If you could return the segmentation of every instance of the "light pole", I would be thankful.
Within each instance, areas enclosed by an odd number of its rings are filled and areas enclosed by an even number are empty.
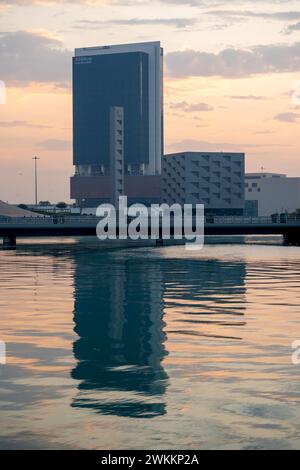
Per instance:
[[[83,206],[85,202],[85,198],[82,198],[80,201],[80,217],[82,214]]]
[[[37,166],[37,160],[41,159],[36,156],[34,157],[33,157],[35,168],[35,204],[37,207],[38,195],[38,183]]]

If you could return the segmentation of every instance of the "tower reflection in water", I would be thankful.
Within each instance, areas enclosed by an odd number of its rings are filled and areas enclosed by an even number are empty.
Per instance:
[[[205,367],[201,356],[215,360],[216,355],[224,356],[223,343],[219,350],[216,344],[213,348],[197,339],[194,343],[192,338],[206,337],[216,340],[242,340],[242,329],[245,324],[245,283],[246,267],[245,262],[187,257],[184,250],[172,251],[127,251],[95,252],[75,255],[75,304],[74,311],[75,331],[79,338],[74,344],[74,354],[78,364],[72,372],[72,377],[78,381],[78,392],[72,403],[74,407],[89,408],[100,413],[124,416],[149,418],[166,414],[165,394],[168,384],[168,377],[163,366],[166,353],[163,314],[167,312],[168,322],[169,346],[174,356],[181,357],[180,346],[187,347],[193,364],[197,364],[197,374],[201,375]],[[181,369],[180,362],[176,365],[183,371],[189,368],[188,361]]]
[[[149,259],[135,259],[120,252],[107,254],[95,252],[93,257],[89,254],[87,263],[85,254],[75,256],[75,296],[74,313],[75,331],[79,337],[73,348],[75,357],[78,362],[72,373],[72,377],[79,381],[77,394],[71,406],[79,408],[89,408],[101,413],[123,416],[149,418],[165,414],[166,408],[163,398],[166,390],[168,377],[161,363],[166,353],[164,345],[165,339],[163,328],[162,276],[159,263],[149,263]]]

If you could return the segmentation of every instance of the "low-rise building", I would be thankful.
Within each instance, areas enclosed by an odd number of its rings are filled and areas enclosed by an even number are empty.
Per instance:
[[[244,197],[245,155],[241,153],[203,152],[182,152],[165,155],[162,164],[162,201],[170,205],[174,203],[186,204],[204,204],[206,214],[221,215],[243,215],[244,209]]]
[[[291,213],[300,208],[300,177],[288,177],[284,174],[274,173],[250,173],[245,175],[245,209],[246,215],[253,216],[269,216],[273,214],[286,212]]]

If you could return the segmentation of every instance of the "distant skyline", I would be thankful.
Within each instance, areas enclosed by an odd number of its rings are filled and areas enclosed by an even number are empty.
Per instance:
[[[75,47],[161,40],[165,58],[165,153],[181,150],[218,151],[245,151],[247,171],[258,172],[262,166],[269,172],[286,173],[291,176],[300,176],[300,147],[299,134],[300,112],[300,1],[232,1],[170,0],[148,2],[136,0],[77,1],[43,0],[2,0],[0,8],[0,80],[6,83],[7,104],[0,106],[0,199],[15,202],[34,202],[34,170],[32,156],[39,155],[39,198],[54,201],[69,200],[69,176],[73,174],[72,157],[71,58]]]

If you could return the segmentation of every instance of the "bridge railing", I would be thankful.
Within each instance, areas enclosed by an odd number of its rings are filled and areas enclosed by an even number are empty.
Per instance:
[[[205,221],[208,224],[220,224],[224,225],[228,224],[233,225],[249,225],[247,224],[253,225],[251,224],[257,225],[259,224],[264,225],[272,223],[272,221],[271,217],[256,217],[228,216],[206,216]]]
[[[262,216],[258,217],[228,216],[205,216],[205,224],[236,225],[268,225],[273,224],[271,225],[291,224],[300,225],[300,217],[294,216],[290,216],[281,215],[275,216],[266,217]]]
[[[99,218],[95,216],[46,216],[44,217],[0,217],[0,226],[42,226],[57,225],[61,226],[65,225],[72,226],[96,226]],[[280,224],[300,225],[300,216],[286,216],[283,214],[282,216],[262,217],[220,216],[205,216],[205,224],[224,225],[282,225]]]
[[[35,226],[39,226],[60,225],[95,225],[99,219],[98,217],[92,216],[48,216],[46,217],[0,217],[0,225],[18,225]]]

